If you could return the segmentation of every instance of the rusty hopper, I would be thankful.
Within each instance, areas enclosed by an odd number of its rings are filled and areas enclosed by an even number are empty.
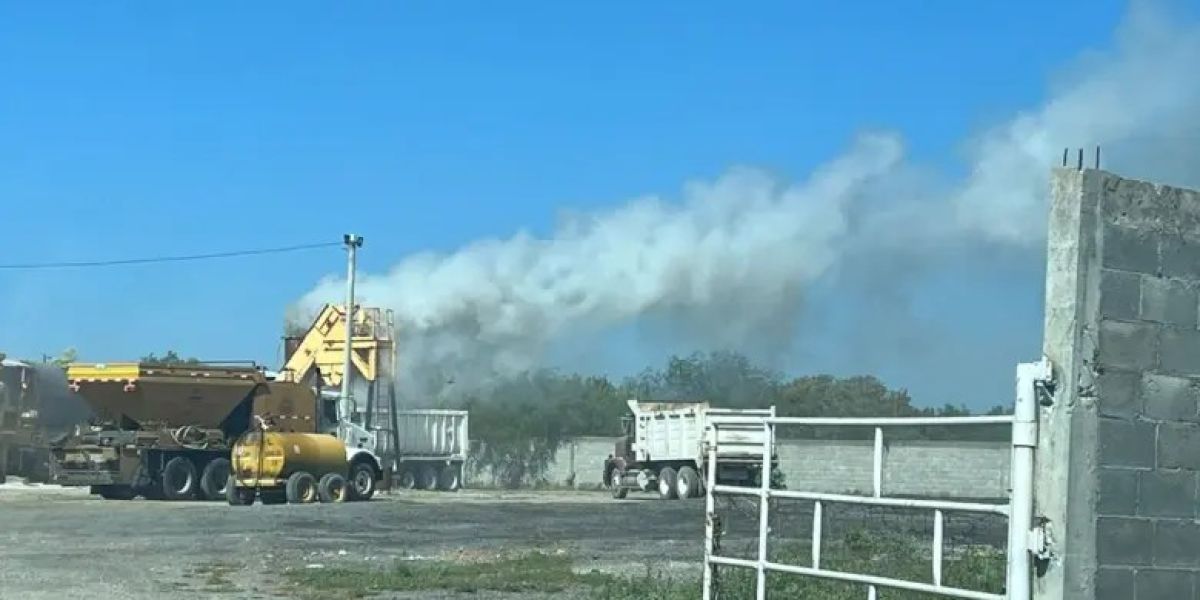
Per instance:
[[[102,421],[110,422],[122,429],[144,429],[189,426],[207,429],[223,429],[232,413],[241,406],[256,386],[265,382],[265,377],[256,369],[249,367],[174,366],[170,367],[143,366],[136,363],[112,363],[108,364],[76,364],[69,366],[67,374],[71,389],[83,397]]]

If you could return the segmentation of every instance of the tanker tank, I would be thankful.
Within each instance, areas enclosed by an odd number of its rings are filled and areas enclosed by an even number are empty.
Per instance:
[[[288,503],[341,502],[347,498],[346,480],[349,469],[346,448],[342,441],[333,436],[325,434],[291,433],[253,431],[244,435],[235,442],[232,452],[233,476],[227,498],[231,505],[247,505],[252,503],[256,495],[266,504]]]

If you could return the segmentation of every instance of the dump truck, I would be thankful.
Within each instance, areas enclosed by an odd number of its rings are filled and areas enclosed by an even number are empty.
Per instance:
[[[623,499],[631,488],[646,492],[655,488],[662,499],[702,497],[707,479],[706,444],[712,429],[711,418],[723,416],[773,417],[776,409],[735,409],[713,408],[707,402],[648,403],[634,399],[626,401],[630,413],[622,418],[623,435],[615,444],[614,451],[604,463],[603,482],[611,491],[614,498]],[[718,465],[717,480],[719,484],[746,485],[760,481],[763,462],[763,446],[766,434],[760,425],[722,425],[717,430]],[[771,447],[771,469],[777,466],[774,447]]]
[[[456,491],[463,486],[463,469],[469,445],[468,412],[464,410],[419,409],[396,411],[398,447],[396,451],[399,488],[407,489]]]
[[[139,363],[71,364],[67,368],[68,385],[94,409],[94,418],[51,446],[51,480],[64,486],[88,486],[93,493],[108,499],[130,499],[138,495],[150,499],[227,499],[231,470],[230,451],[235,440],[253,429],[255,421],[269,421],[276,433],[320,433],[337,441],[352,472],[357,477],[347,491],[357,500],[371,497],[382,470],[378,459],[370,450],[341,435],[335,407],[323,398],[320,391],[294,382],[276,380],[257,366],[207,363],[166,366]]]

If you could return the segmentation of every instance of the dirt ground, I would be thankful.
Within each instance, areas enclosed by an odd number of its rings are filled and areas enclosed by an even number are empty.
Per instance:
[[[415,492],[377,495],[371,502],[331,505],[230,507],[222,503],[100,500],[83,490],[6,484],[0,487],[0,598],[289,598],[280,574],[284,569],[317,568],[349,563],[389,564],[397,560],[470,560],[474,556],[525,550],[570,554],[580,568],[641,574],[647,567],[698,574],[703,553],[703,499],[662,501],[649,494],[632,494],[624,501],[612,500],[606,492],[509,492],[466,490],[454,494]],[[749,499],[722,510],[728,530],[723,548],[734,555],[753,552],[758,507]],[[826,509],[826,531],[861,525],[926,532],[929,520],[918,515],[883,516],[854,511],[832,512]],[[1003,539],[1003,523],[972,518],[948,521],[947,535],[958,543],[997,543]],[[773,514],[773,531],[778,538],[804,539],[810,535],[811,507],[793,504]]]

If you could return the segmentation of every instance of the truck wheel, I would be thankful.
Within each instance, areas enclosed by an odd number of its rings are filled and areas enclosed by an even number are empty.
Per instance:
[[[676,498],[676,492],[677,478],[675,470],[670,467],[665,467],[659,471],[658,484],[658,488],[659,494],[662,499],[672,499]]]
[[[200,488],[205,500],[217,500],[226,497],[227,487],[231,472],[231,464],[229,460],[224,458],[218,458],[209,462],[203,470],[200,480]]]
[[[177,456],[168,461],[162,471],[162,486],[163,496],[168,500],[186,500],[194,497],[197,485],[197,475],[195,466],[187,457]]]
[[[401,489],[411,490],[415,488],[416,484],[416,477],[412,469],[405,467],[402,471],[399,480],[399,485]]]
[[[644,492],[650,492],[655,481],[648,470],[643,469],[638,471],[636,478],[639,491]]]
[[[420,489],[428,491],[433,491],[437,489],[437,474],[434,468],[429,465],[423,465],[419,468],[418,475],[418,485]]]
[[[367,462],[359,462],[352,465],[350,470],[349,499],[355,501],[365,501],[370,499],[374,495],[376,488],[376,474],[373,466]]]
[[[694,498],[699,496],[699,476],[695,469],[690,466],[682,466],[677,475],[677,481],[676,490],[678,498]]]
[[[309,473],[304,471],[298,471],[290,476],[286,481],[285,491],[287,502],[291,504],[307,504],[315,502],[318,496],[316,482],[315,478]]]
[[[320,480],[317,487],[319,499],[323,503],[340,503],[344,501],[347,495],[345,479],[340,474],[334,473],[326,473]]]
[[[622,485],[623,471],[618,468],[613,468],[610,473],[610,485],[612,497],[615,499],[624,499],[628,493],[628,489]]]
[[[454,492],[458,491],[461,481],[460,471],[458,465],[447,465],[442,467],[438,475],[437,488],[443,491]]]
[[[255,490],[252,488],[240,488],[235,485],[234,477],[231,474],[227,479],[225,487],[225,496],[229,505],[234,506],[248,506],[254,503],[255,496]]]

